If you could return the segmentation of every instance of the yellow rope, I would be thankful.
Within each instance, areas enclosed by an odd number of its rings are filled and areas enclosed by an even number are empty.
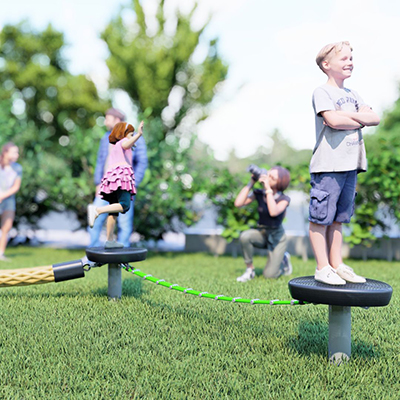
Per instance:
[[[42,284],[50,282],[54,282],[54,275],[52,266],[44,266],[40,267],[28,268],[23,269],[9,270],[0,270],[0,287],[17,286],[23,286],[35,284]]]

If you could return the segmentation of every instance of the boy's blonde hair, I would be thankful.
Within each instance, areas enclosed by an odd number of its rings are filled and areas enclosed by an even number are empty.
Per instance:
[[[332,43],[325,46],[321,49],[317,55],[316,60],[316,62],[320,69],[325,73],[325,71],[322,65],[323,61],[327,60],[327,56],[334,50],[335,50],[336,54],[342,50],[344,46],[349,46],[351,51],[353,50],[349,42],[347,41],[342,41],[340,42]]]

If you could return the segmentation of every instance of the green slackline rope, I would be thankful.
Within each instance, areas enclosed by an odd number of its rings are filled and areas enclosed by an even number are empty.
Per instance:
[[[219,295],[211,294],[207,292],[203,292],[197,291],[191,288],[186,288],[182,287],[177,284],[173,284],[162,279],[158,279],[154,277],[150,274],[146,274],[140,271],[140,269],[136,269],[127,264],[120,264],[121,268],[138,276],[141,278],[157,284],[158,285],[189,294],[210,299],[227,301],[237,303],[245,303],[254,305],[258,304],[277,305],[296,305],[309,304],[298,300],[282,301],[277,299],[273,300],[250,299],[246,299],[239,297],[234,298],[223,295]]]

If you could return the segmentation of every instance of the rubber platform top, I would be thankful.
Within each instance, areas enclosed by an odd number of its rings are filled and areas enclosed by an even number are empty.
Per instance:
[[[297,300],[311,303],[344,306],[376,307],[389,305],[393,290],[391,286],[383,282],[367,279],[366,283],[359,284],[347,283],[345,285],[335,286],[329,285],[315,281],[313,276],[297,277],[289,281],[289,290],[292,297]]]
[[[87,258],[91,261],[100,263],[105,264],[116,263],[114,264],[123,263],[136,262],[145,260],[147,255],[147,249],[141,248],[128,248],[110,249],[106,249],[103,247],[91,247],[86,249],[86,254]]]

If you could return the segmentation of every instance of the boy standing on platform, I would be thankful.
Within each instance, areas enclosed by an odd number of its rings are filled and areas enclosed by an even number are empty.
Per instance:
[[[358,283],[365,283],[365,279],[354,272],[352,268],[344,264],[341,256],[342,244],[342,223],[349,223],[354,210],[354,203],[356,192],[357,173],[366,171],[367,167],[365,148],[361,129],[365,126],[375,126],[379,124],[380,120],[378,116],[362,99],[357,92],[344,87],[344,81],[351,76],[353,68],[352,49],[349,42],[344,41],[327,45],[318,53],[316,61],[321,70],[327,75],[328,79],[327,83],[317,88],[313,94],[313,106],[315,114],[316,134],[316,144],[310,164],[311,184],[309,215],[310,226],[309,231],[310,239],[316,260],[317,266],[315,273],[315,280],[332,285],[343,285],[347,282]]]

